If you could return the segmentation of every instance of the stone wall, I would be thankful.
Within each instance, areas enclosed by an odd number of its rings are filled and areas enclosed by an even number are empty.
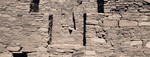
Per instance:
[[[27,54],[28,57],[149,57],[150,55],[150,41],[149,37],[150,31],[150,21],[149,23],[150,15],[150,4],[149,0],[144,0],[146,1],[140,0],[105,0],[101,3],[104,3],[104,8],[100,8],[105,10],[104,11],[100,13],[98,13],[98,4],[99,2],[96,0],[40,0],[39,7],[39,11],[37,12],[28,12],[30,11],[30,7],[31,1],[29,0],[1,0],[0,3],[0,53],[0,57],[13,57],[13,53],[14,54],[22,53]]]

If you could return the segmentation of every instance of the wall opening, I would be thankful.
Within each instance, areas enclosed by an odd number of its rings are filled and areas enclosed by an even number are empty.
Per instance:
[[[49,19],[48,17],[49,21],[49,26],[48,30],[49,38],[48,44],[50,44],[52,39],[52,33],[53,21],[53,15],[49,15]]]
[[[77,0],[77,2],[80,6],[81,5],[83,1],[81,0]]]
[[[24,53],[13,53],[13,57],[28,57],[26,52],[22,52]]]
[[[86,19],[87,15],[85,12],[83,15],[83,46],[86,46],[86,23],[87,17]]]
[[[98,8],[97,6],[98,13],[104,13],[104,0],[97,0],[97,2]]]
[[[39,10],[39,4],[40,0],[31,0],[30,9],[29,13],[30,12],[38,12]]]
[[[72,16],[73,22],[74,26],[73,24],[75,31],[76,29],[76,23],[74,13],[73,11]]]

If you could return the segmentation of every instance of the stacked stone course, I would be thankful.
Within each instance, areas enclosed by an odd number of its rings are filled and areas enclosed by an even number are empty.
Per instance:
[[[24,53],[26,53],[28,57],[150,57],[150,21],[149,23],[150,15],[150,1],[148,0],[104,0],[104,13],[98,13],[98,7],[97,0],[40,0],[39,7],[39,11],[37,12],[29,12],[30,10],[30,5],[31,1],[29,0],[1,0],[0,3],[0,57],[13,57],[13,54]]]

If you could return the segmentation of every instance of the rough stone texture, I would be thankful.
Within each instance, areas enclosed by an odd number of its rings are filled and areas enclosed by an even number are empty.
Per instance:
[[[29,12],[30,10],[31,0],[0,0],[0,57],[12,57],[12,53],[16,52],[27,52],[28,57],[150,57],[150,12],[150,7],[149,9],[150,0],[104,0],[104,7],[104,12],[100,13],[97,12],[99,7],[98,3],[103,3],[103,2],[98,2],[101,0],[40,0],[39,7],[39,12]]]

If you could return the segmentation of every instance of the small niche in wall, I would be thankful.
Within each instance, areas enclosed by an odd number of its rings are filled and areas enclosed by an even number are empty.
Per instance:
[[[104,13],[104,0],[97,0],[97,5],[98,5],[97,9],[98,13]]]
[[[29,13],[30,12],[38,12],[39,10],[39,4],[40,0],[31,0],[30,9]]]
[[[28,57],[26,52],[20,52],[18,53],[13,53],[13,57]]]
[[[83,15],[83,46],[86,46],[86,26],[87,14],[85,12]]]

